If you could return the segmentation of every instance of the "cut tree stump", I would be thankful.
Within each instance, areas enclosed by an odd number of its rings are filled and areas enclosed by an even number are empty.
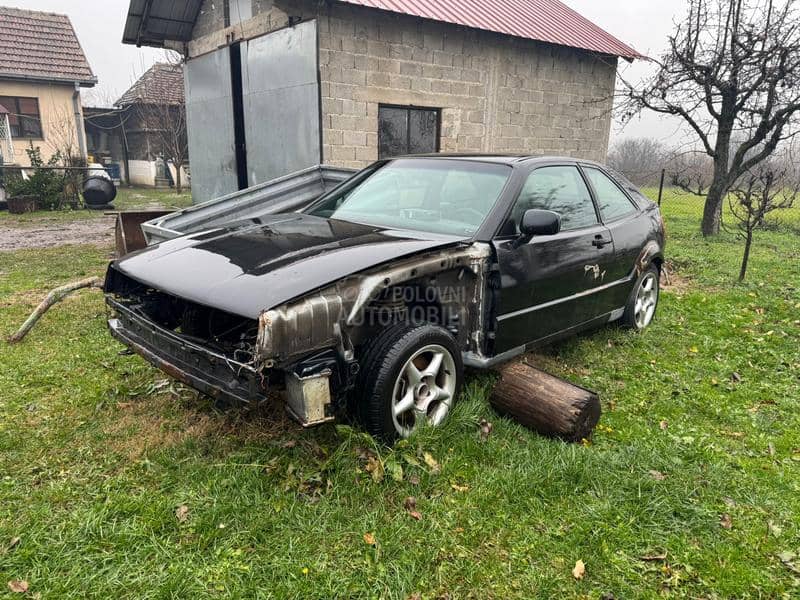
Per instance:
[[[98,277],[92,277],[87,279],[71,283],[52,290],[29,317],[16,333],[8,338],[8,344],[14,344],[20,342],[44,314],[54,305],[76,291],[87,288],[102,288],[103,284],[103,280]]]
[[[510,416],[523,425],[543,435],[560,438],[567,441],[576,442],[589,438],[599,420],[601,413],[600,401],[597,394],[544,372],[523,362],[515,362],[499,368],[498,372],[501,377],[490,397],[490,402],[499,413]]]

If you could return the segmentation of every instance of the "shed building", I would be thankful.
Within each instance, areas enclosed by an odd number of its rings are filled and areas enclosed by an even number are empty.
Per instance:
[[[618,59],[634,60],[638,53],[557,0],[322,0],[131,0],[123,41],[130,44],[172,48],[184,54],[187,115],[194,201],[206,200],[321,163],[360,168],[378,159],[402,154],[435,152],[557,154],[604,160],[608,145],[611,107]]]

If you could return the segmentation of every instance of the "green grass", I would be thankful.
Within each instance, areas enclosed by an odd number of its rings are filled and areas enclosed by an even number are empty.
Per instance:
[[[174,190],[159,190],[148,188],[136,188],[120,187],[116,198],[113,203],[114,210],[123,211],[174,209],[184,208],[192,204],[190,191],[177,195]],[[12,215],[6,211],[0,212],[0,226],[19,226],[24,227],[38,224],[45,220],[63,222],[84,219],[103,218],[105,210],[96,211],[83,208],[79,210],[41,211],[20,215]]]
[[[279,410],[219,412],[136,357],[123,356],[104,328],[105,310],[99,292],[85,292],[50,311],[21,346],[0,345],[0,593],[9,580],[24,579],[40,597],[143,598],[407,598],[418,591],[425,598],[597,598],[612,592],[616,598],[794,598],[800,594],[800,560],[787,553],[800,554],[800,419],[797,408],[800,371],[800,238],[786,228],[758,234],[748,283],[736,284],[741,247],[730,233],[708,241],[696,233],[700,203],[684,205],[671,196],[664,204],[670,233],[668,253],[676,286],[663,294],[657,323],[641,336],[610,327],[549,348],[533,359],[546,369],[600,392],[605,414],[591,444],[572,446],[540,437],[495,414],[485,402],[490,376],[471,376],[465,396],[446,428],[424,433],[390,452],[354,431],[330,426],[305,432],[288,422]],[[0,253],[0,332],[11,333],[50,287],[104,270],[107,251],[88,246],[65,249]],[[399,477],[375,481],[366,467],[373,451]],[[495,429],[485,444],[480,441],[478,420],[490,419]],[[415,496],[422,520],[412,519],[403,508],[407,496]],[[577,582],[570,572],[578,559],[586,564],[586,576]],[[190,510],[183,523],[174,512],[184,504]],[[373,534],[377,545],[366,544],[364,534]],[[439,468],[425,464],[426,452]]]

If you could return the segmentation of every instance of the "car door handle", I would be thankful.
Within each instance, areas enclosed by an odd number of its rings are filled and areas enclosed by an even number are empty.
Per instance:
[[[592,244],[595,248],[601,249],[608,245],[612,244],[612,240],[604,237],[598,234],[593,241]]]

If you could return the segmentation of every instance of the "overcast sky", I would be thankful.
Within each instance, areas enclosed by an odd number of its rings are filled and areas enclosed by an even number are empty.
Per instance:
[[[121,41],[129,0],[103,0],[92,2],[84,0],[0,0],[0,5],[69,14],[92,68],[100,82],[87,98],[92,104],[111,102],[123,94],[136,78],[155,62],[163,59],[164,51],[125,45]],[[657,2],[638,0],[562,0],[575,10],[645,55],[658,56],[663,50],[674,22],[685,13],[685,0],[661,0]],[[629,124],[622,132],[616,124],[612,127],[612,136],[659,137],[670,143],[677,143],[679,139],[674,122],[668,122],[651,115]],[[647,73],[648,67],[644,61],[629,65],[621,60],[621,72],[629,79],[637,80]]]

